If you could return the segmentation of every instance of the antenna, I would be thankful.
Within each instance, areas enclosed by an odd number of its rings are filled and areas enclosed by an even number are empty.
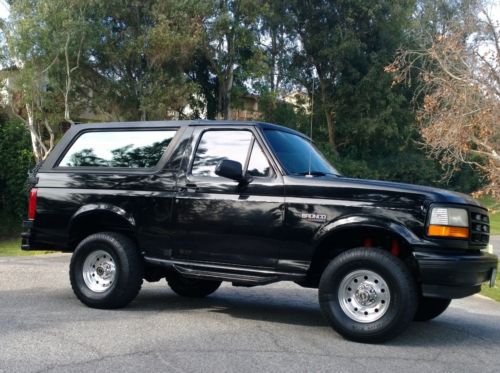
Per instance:
[[[311,107],[310,120],[310,144],[311,146],[309,150],[309,158],[308,177],[312,177],[311,170],[312,164],[311,166],[312,160],[312,154],[313,134],[313,124],[314,104],[314,90],[315,86],[314,77],[313,75],[312,84]]]

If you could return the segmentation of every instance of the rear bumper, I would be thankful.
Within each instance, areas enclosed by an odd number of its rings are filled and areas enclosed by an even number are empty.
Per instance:
[[[422,292],[423,296],[445,298],[449,299],[458,298],[462,298],[476,293],[480,291],[482,283],[489,281],[494,271],[497,267],[498,259],[495,255],[480,252],[472,254],[451,254],[443,252],[439,252],[415,251],[414,256],[418,263]]]

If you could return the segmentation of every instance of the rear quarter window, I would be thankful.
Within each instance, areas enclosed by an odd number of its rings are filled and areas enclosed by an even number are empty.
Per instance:
[[[156,166],[176,133],[176,130],[128,130],[126,131],[101,131],[85,132],[76,139],[69,148],[59,163],[57,167],[62,167],[77,168],[82,167],[105,168],[151,168]]]

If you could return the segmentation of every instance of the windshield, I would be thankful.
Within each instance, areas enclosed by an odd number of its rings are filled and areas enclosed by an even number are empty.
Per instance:
[[[267,139],[283,167],[284,167],[287,173],[294,175],[306,175],[310,174],[314,176],[331,175],[338,175],[338,172],[326,161],[318,150],[306,139],[300,136],[288,132],[277,130],[266,129],[264,132]]]

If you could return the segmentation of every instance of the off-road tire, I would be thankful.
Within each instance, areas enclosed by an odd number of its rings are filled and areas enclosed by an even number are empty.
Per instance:
[[[78,245],[72,256],[70,264],[70,280],[73,291],[79,300],[86,305],[93,308],[108,309],[114,309],[123,307],[129,304],[137,295],[141,288],[143,276],[143,262],[134,242],[123,234],[112,232],[101,232],[89,236],[82,240]],[[86,282],[84,278],[84,263],[93,253],[102,251],[108,253],[115,267],[115,271],[114,280],[107,289],[97,292],[92,290]]]
[[[347,339],[354,341],[366,343],[377,343],[386,341],[393,338],[405,330],[414,317],[416,311],[418,297],[415,281],[408,269],[400,259],[381,249],[373,248],[354,248],[341,253],[328,264],[321,277],[319,287],[319,300],[322,311],[332,328]],[[378,310],[372,310],[372,316],[365,317],[381,317],[372,322],[365,320],[361,322],[354,319],[345,309],[357,303],[351,303],[349,292],[353,291],[353,297],[360,287],[352,282],[353,286],[345,286],[343,290],[340,289],[341,283],[347,279],[358,282],[356,274],[363,271],[376,275],[373,280],[360,278],[359,283],[373,284],[372,280],[379,284],[384,283],[388,289],[382,290],[382,285],[373,285],[378,287],[377,300],[382,303],[383,312],[375,314]],[[354,317],[362,318],[365,313],[357,309]],[[390,295],[390,300],[381,301],[382,297]],[[342,307],[338,294],[344,300]]]
[[[170,273],[166,278],[166,280],[171,289],[177,294],[181,296],[189,297],[194,298],[200,298],[205,297],[211,294],[217,290],[221,286],[221,281],[216,281],[200,279],[193,279],[184,277],[176,273]]]

